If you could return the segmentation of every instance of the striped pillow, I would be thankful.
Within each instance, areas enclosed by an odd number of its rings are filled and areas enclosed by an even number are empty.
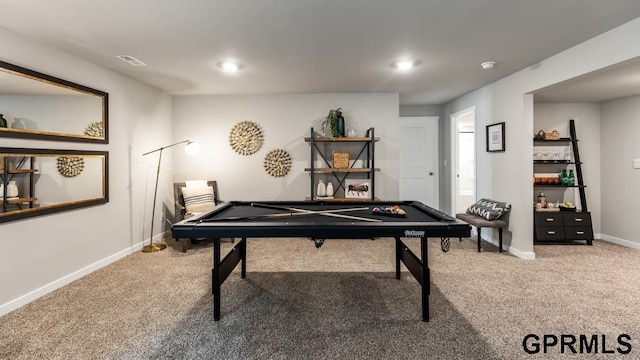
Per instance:
[[[203,187],[200,186],[196,187],[183,187],[182,192],[185,203],[185,207],[187,212],[193,214],[203,212],[212,209],[215,205],[213,190],[213,187],[209,186]]]
[[[495,200],[485,199],[484,198],[469,207],[466,211],[466,213],[480,216],[488,220],[494,220],[498,219],[508,212],[511,206],[510,203],[494,201]]]

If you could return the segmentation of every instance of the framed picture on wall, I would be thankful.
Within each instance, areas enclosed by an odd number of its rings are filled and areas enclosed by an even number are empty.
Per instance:
[[[371,197],[370,190],[369,179],[345,179],[345,198],[358,198],[365,199]]]
[[[486,126],[486,152],[505,152],[505,122],[501,122]]]

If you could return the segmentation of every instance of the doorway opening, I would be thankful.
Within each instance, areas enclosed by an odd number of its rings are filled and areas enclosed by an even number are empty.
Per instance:
[[[452,214],[463,213],[472,204],[476,201],[476,115],[476,110],[475,106],[450,115],[452,127],[452,137],[451,141],[452,147],[452,177],[453,181],[451,199],[452,209]]]

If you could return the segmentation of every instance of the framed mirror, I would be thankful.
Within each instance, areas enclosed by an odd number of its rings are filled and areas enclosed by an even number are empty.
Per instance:
[[[100,204],[108,203],[108,152],[102,151],[62,150],[11,148],[0,148],[0,223]]]
[[[0,137],[8,137],[98,143],[108,143],[108,94],[104,92],[1,61],[0,62]]]

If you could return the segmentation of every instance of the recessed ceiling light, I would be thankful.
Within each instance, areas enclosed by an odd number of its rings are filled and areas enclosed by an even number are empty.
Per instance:
[[[234,61],[224,61],[220,63],[219,62],[219,66],[222,71],[228,73],[234,73],[238,71],[241,67],[240,64]]]
[[[128,55],[116,55],[116,57],[132,65],[137,66],[146,66],[147,64],[137,59],[132,56]]]
[[[484,69],[492,69],[495,65],[496,63],[493,61],[489,61],[481,63],[481,67]]]
[[[402,71],[406,71],[414,67],[415,65],[415,61],[409,60],[402,60],[395,62],[393,65],[396,69]]]

